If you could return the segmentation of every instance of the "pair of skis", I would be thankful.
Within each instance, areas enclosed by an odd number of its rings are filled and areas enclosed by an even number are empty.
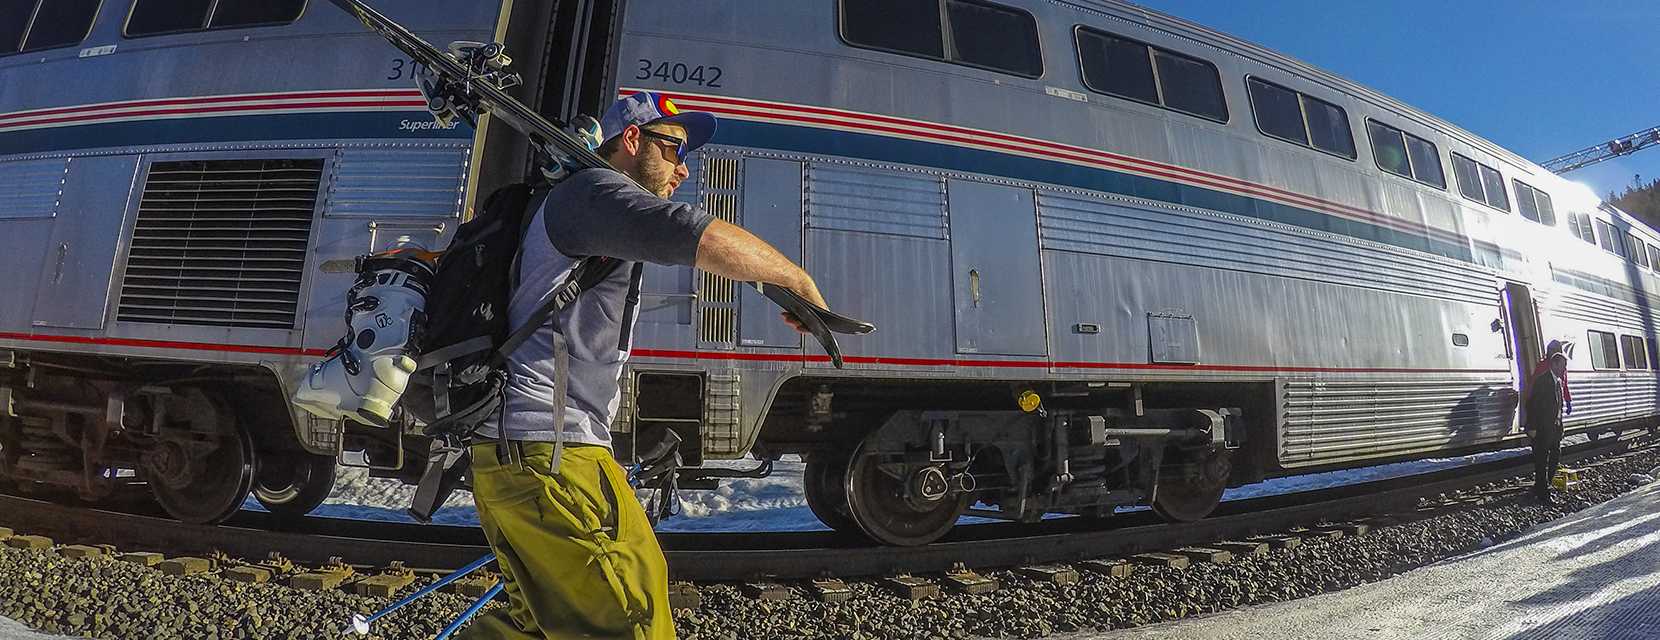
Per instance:
[[[330,0],[428,70],[424,76],[418,74],[418,84],[428,101],[428,107],[441,122],[458,117],[476,126],[478,116],[488,113],[529,138],[536,149],[548,158],[552,175],[561,175],[583,168],[609,167],[587,144],[504,91],[519,82],[518,76],[506,70],[510,60],[500,43],[455,42],[446,53],[359,0]],[[787,288],[752,283],[765,297],[802,322],[827,353],[835,367],[842,368],[844,364],[835,333],[860,335],[872,332],[876,326],[820,308]]]

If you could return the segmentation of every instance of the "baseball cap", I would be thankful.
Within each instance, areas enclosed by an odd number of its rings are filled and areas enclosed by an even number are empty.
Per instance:
[[[679,151],[681,159],[707,142],[713,135],[717,126],[716,117],[706,112],[682,111],[666,96],[650,91],[636,93],[618,100],[607,109],[601,121],[601,127],[608,139],[619,134],[629,125],[643,125],[654,122],[672,123],[685,127],[687,134],[686,142]]]

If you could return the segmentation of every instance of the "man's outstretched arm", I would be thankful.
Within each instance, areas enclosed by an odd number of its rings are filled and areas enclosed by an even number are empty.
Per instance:
[[[828,307],[810,275],[769,244],[742,228],[716,218],[705,228],[698,243],[695,267],[737,281],[755,281],[788,288],[814,304],[824,308]],[[804,326],[788,314],[783,314],[786,321],[800,331],[806,331]]]

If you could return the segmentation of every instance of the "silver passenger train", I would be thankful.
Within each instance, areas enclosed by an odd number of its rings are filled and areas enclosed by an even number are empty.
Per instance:
[[[806,455],[806,492],[811,507],[831,527],[905,545],[938,539],[965,511],[1025,521],[1049,512],[1110,514],[1118,505],[1147,504],[1173,521],[1204,517],[1227,488],[1265,477],[1521,445],[1516,398],[1551,339],[1574,345],[1570,431],[1599,432],[1656,425],[1655,309],[1660,294],[1660,235],[1604,204],[1589,190],[1407,104],[1263,48],[1150,10],[1107,0],[388,1],[380,8],[431,41],[504,41],[526,83],[519,95],[546,115],[597,114],[611,98],[643,88],[723,120],[715,141],[691,160],[693,175],[677,196],[742,225],[802,261],[835,309],[877,323],[877,334],[844,340],[846,370],[777,321],[775,309],[749,288],[688,268],[649,269],[634,358],[624,378],[617,456],[628,458],[674,431],[686,441],[683,487],[711,487],[721,476],[765,472],[783,454]],[[387,429],[313,419],[287,405],[291,385],[339,336],[351,274],[338,265],[408,235],[439,247],[482,194],[524,175],[530,165],[525,142],[486,121],[478,131],[434,125],[412,83],[413,63],[321,1],[187,2],[181,0],[25,0],[0,4],[0,479],[30,490],[69,489],[90,501],[150,493],[174,517],[214,523],[233,513],[250,494],[278,514],[305,514],[327,495],[343,451],[382,474],[413,481],[429,450],[415,424]],[[754,471],[702,468],[703,461],[753,455],[764,462]]]

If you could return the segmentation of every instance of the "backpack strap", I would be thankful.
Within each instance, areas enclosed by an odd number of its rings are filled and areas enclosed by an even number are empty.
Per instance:
[[[505,362],[506,358],[538,329],[579,297],[581,293],[603,281],[623,262],[614,258],[589,256],[579,260],[562,283],[556,288],[551,296],[526,319],[524,323],[507,336],[493,356],[497,363]]]

